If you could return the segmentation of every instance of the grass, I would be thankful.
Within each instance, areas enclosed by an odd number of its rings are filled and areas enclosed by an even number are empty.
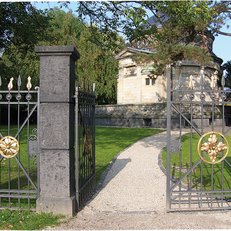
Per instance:
[[[58,215],[54,215],[50,213],[38,213],[27,211],[15,211],[7,210],[8,209],[0,211],[0,229],[3,230],[35,230],[42,229],[48,226],[54,226],[59,224],[61,220],[64,216]]]
[[[226,162],[222,162],[215,164],[209,164],[202,161],[197,167],[195,167],[191,174],[189,174],[183,178],[182,183],[189,188],[193,189],[216,190],[226,190],[231,189],[231,169]],[[172,152],[170,157],[171,157],[170,165],[171,171],[171,178],[175,181],[179,180],[187,171],[191,169],[191,168],[200,158],[197,152],[197,144],[200,138],[197,134],[193,134],[191,138],[189,133],[182,136],[182,152]],[[166,162],[167,156],[166,147],[162,152],[162,162],[165,169],[166,167]],[[231,157],[230,152],[226,158],[231,164]],[[231,137],[229,135],[227,138],[230,146],[231,144]],[[192,156],[190,157],[190,147],[192,148]],[[190,138],[192,141],[192,145],[190,146]],[[191,158],[191,165],[190,162],[190,158]]]
[[[116,155],[130,145],[142,138],[156,134],[162,131],[158,129],[138,128],[116,128],[96,127],[96,179],[98,183],[102,174],[106,169]],[[44,213],[39,214],[34,212],[24,211],[11,211],[6,209],[0,211],[0,229],[25,230],[41,229],[47,226],[57,225],[62,217]],[[20,151],[21,149],[20,160],[26,169],[29,169],[33,179],[36,180],[36,169],[35,158],[31,158],[28,165],[27,150],[27,133],[26,129],[23,129],[20,136]],[[11,172],[10,176],[11,188],[18,188],[18,173],[19,169],[17,164],[13,158],[10,162],[10,166]],[[9,179],[8,172],[9,163],[8,160],[3,160],[0,165],[1,173],[1,188],[7,188]],[[21,188],[28,189],[28,182],[26,177],[23,178],[23,174],[20,170],[20,180]],[[28,201],[21,199],[21,207],[26,206]],[[18,128],[14,128],[10,131],[12,135],[16,134]],[[6,129],[0,129],[3,136],[7,135]],[[11,199],[10,203],[12,204],[17,203],[17,199]],[[9,203],[8,198],[5,203],[2,198],[1,203],[4,205]],[[35,207],[35,200],[30,200],[32,207]]]
[[[19,166],[15,159],[16,158],[9,159],[3,158],[0,162],[0,181],[1,189],[6,189],[10,188],[12,190],[16,190],[19,188],[22,190],[31,190],[30,195],[34,195],[36,198],[36,193],[32,193],[35,189],[29,182],[23,171]],[[35,127],[35,125],[31,125],[28,131],[26,125],[22,130],[18,138],[20,147],[20,153],[16,156],[25,169],[33,182],[36,186],[37,176],[37,164],[35,156],[28,156],[27,151],[27,140],[28,134],[31,135],[32,131]],[[15,199],[1,198],[0,203],[1,206],[19,206],[23,208],[28,208],[28,199]],[[10,131],[10,135],[13,136],[17,135],[18,129],[16,126],[12,126]],[[2,136],[8,135],[7,131],[7,127],[1,127],[1,132]],[[29,203],[32,208],[36,207],[35,206],[35,199],[29,199]]]
[[[146,137],[156,134],[162,131],[164,131],[159,129],[139,128],[115,128],[101,127],[97,127],[96,132],[96,178],[97,182],[98,182],[102,174],[106,169],[114,157],[120,152],[130,145],[134,143],[140,139]]]

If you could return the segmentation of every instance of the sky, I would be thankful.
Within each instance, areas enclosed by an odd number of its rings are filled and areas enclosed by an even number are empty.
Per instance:
[[[213,51],[218,57],[222,58],[224,63],[228,61],[231,61],[231,37],[227,36],[220,35],[216,37],[215,36],[215,40],[213,46]],[[231,21],[229,21],[230,29],[225,29],[224,31],[231,33]]]
[[[215,40],[213,44],[213,51],[216,55],[222,59],[223,59],[223,63],[228,62],[226,61],[231,61],[231,37],[227,36],[220,35],[215,37]],[[32,3],[36,8],[41,9],[47,9],[52,8],[56,6],[59,7],[59,5],[57,2],[53,1],[48,1],[50,2],[32,2]],[[226,29],[226,27],[223,28],[223,31],[231,33],[231,21],[230,19],[227,23],[230,27],[229,29]],[[69,5],[69,8],[74,11],[73,12],[74,14],[75,6],[76,2],[72,1],[71,1]],[[63,10],[68,11],[68,9],[62,8]]]

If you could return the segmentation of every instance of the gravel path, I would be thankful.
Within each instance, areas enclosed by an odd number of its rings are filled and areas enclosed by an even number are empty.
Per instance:
[[[231,228],[231,212],[195,212],[187,213],[185,212],[165,213],[165,202],[166,178],[158,164],[158,157],[163,147],[166,146],[166,133],[162,133],[157,135],[140,140],[122,152],[113,164],[107,174],[102,184],[102,187],[84,209],[77,214],[77,216],[66,221],[54,229],[146,229],[194,229],[201,228],[205,229],[218,228]]]

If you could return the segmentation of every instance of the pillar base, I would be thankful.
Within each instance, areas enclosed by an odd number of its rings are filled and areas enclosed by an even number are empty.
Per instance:
[[[64,214],[62,215],[72,216],[76,215],[77,211],[77,202],[75,197],[64,198],[48,197],[39,197],[36,202],[36,211],[39,212],[47,212],[47,213],[51,212],[55,214]]]

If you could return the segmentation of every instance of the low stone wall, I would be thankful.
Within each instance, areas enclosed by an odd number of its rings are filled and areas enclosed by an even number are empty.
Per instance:
[[[153,127],[166,128],[166,103],[155,103],[157,104],[143,105],[96,105],[96,125],[107,126],[113,126],[136,127]]]
[[[132,127],[144,127],[163,128],[167,127],[167,103],[157,103],[153,104],[145,104],[139,105],[135,104],[123,105],[96,105],[96,125],[101,126],[109,126]],[[212,109],[211,105],[207,105],[207,109],[204,105],[203,116],[203,126],[208,126],[211,124],[212,114]],[[194,106],[193,111],[193,124],[197,127],[201,127],[201,119],[200,106]],[[179,128],[180,118],[179,114],[174,112],[172,116],[172,128]],[[220,117],[220,109],[216,107],[215,114],[214,125],[220,125],[222,121]],[[190,121],[190,109],[187,105],[182,110],[185,117]],[[182,126],[188,127],[188,122],[182,119]]]

